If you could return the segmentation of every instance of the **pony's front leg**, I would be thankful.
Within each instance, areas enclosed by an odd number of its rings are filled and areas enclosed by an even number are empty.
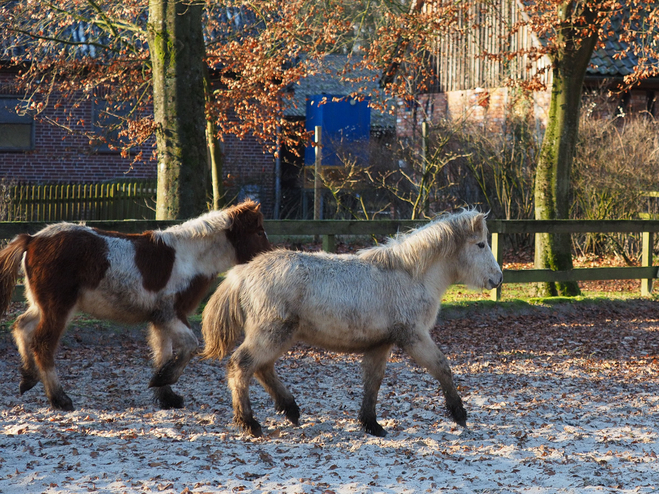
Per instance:
[[[72,401],[64,391],[56,371],[54,357],[60,337],[66,326],[70,314],[62,314],[51,313],[42,315],[32,335],[31,347],[34,357],[34,361],[38,369],[41,380],[44,386],[46,395],[52,408],[59,410],[68,411],[74,410]]]
[[[467,412],[465,410],[461,399],[454,384],[450,367],[447,359],[431,338],[428,333],[416,334],[417,337],[413,343],[406,344],[403,348],[412,358],[417,364],[426,369],[439,381],[446,400],[446,405],[449,412],[454,421],[459,425],[466,427]]]
[[[378,423],[376,419],[376,409],[377,397],[381,384],[383,378],[388,357],[391,349],[391,345],[385,345],[365,352],[362,364],[364,387],[364,394],[362,403],[359,414],[359,420],[365,432],[378,437],[383,437],[388,434]]]
[[[149,387],[154,388],[154,396],[163,409],[180,408],[184,406],[184,399],[169,387],[178,380],[192,356],[198,345],[197,338],[187,325],[178,320],[172,320],[167,323],[151,324],[150,329],[149,343],[153,351],[153,358],[155,371],[149,383]]]

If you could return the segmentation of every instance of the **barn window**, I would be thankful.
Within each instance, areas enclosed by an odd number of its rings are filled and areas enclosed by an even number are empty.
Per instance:
[[[0,150],[5,151],[22,151],[34,149],[34,119],[28,114],[21,111],[20,108],[24,106],[24,102],[18,98],[6,97],[8,98],[0,98]]]

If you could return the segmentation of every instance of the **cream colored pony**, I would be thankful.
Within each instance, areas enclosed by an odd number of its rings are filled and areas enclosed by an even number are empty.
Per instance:
[[[275,373],[274,362],[298,341],[340,352],[363,353],[364,398],[358,415],[365,432],[382,437],[387,433],[376,421],[376,400],[392,345],[398,345],[440,382],[448,410],[455,422],[465,427],[467,415],[453,381],[448,361],[429,335],[429,331],[435,324],[443,293],[453,283],[464,283],[476,289],[493,289],[502,283],[502,273],[488,245],[485,215],[470,209],[457,214],[446,215],[420,228],[380,246],[363,250],[355,254],[308,253],[278,250],[259,255],[250,263],[233,268],[212,296],[203,313],[202,331],[205,342],[204,357],[222,359],[231,350],[243,330],[246,338],[228,361],[227,378],[232,394],[235,422],[254,436],[262,435],[261,426],[253,417],[248,390],[251,377],[255,376],[274,400],[276,410],[282,412],[293,425],[298,425],[299,409],[294,398]]]

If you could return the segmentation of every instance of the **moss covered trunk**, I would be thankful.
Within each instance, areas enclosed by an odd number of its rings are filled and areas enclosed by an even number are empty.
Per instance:
[[[157,171],[158,177],[156,219],[181,219],[193,217],[205,210],[208,178],[208,161],[205,134],[205,110],[203,68],[205,50],[202,29],[202,3],[174,0],[149,0],[148,37],[152,67],[154,115],[156,126],[156,137],[158,166]]]
[[[559,11],[564,21],[564,29],[558,32],[560,50],[553,55],[553,80],[549,116],[537,167],[535,185],[535,218],[543,220],[550,219],[568,219],[571,201],[571,170],[576,148],[583,81],[597,38],[595,34],[584,36],[583,26],[575,26],[568,21],[574,14],[575,2],[565,2]],[[573,268],[570,236],[566,234],[536,234],[536,267],[557,270],[568,270]],[[559,295],[569,296],[578,295],[580,291],[577,282],[544,283],[539,286],[540,296],[552,296]],[[589,11],[583,14],[586,21],[594,15]]]

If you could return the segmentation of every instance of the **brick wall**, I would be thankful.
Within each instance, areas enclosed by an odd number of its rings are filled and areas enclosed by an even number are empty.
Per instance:
[[[30,183],[63,182],[95,182],[119,179],[156,178],[157,166],[154,155],[155,139],[151,139],[134,151],[136,155],[140,150],[143,154],[143,160],[134,161],[134,157],[122,158],[118,152],[98,152],[85,136],[72,134],[60,127],[35,121],[35,145],[32,151],[0,151],[0,180]],[[263,146],[254,138],[239,139],[229,136],[224,142],[225,160],[224,175],[229,200],[249,196],[261,201],[265,216],[272,217],[274,197],[274,158],[272,154],[264,152]],[[85,101],[74,110],[72,122],[83,121],[91,126],[93,107],[91,101]],[[13,96],[11,81],[13,76],[7,73],[0,73],[0,95]],[[68,118],[63,109],[58,110],[50,107],[45,111],[45,116],[62,121]],[[78,129],[85,130],[83,125],[77,125]]]
[[[627,99],[628,102],[625,109],[626,112],[634,114],[641,114],[639,113],[651,114],[655,117],[659,116],[659,105],[656,104],[657,96],[658,92],[641,89],[636,90],[631,90]]]
[[[272,217],[274,206],[274,184],[275,162],[273,154],[265,151],[262,142],[250,136],[242,139],[232,136],[226,136],[223,147],[225,155],[224,173],[227,199],[251,197],[258,200],[262,205],[263,211],[266,217]]]
[[[134,162],[132,158],[122,158],[118,152],[97,152],[88,139],[81,135],[71,133],[63,128],[34,119],[34,149],[29,151],[0,151],[0,179],[12,181],[37,183],[64,181],[95,182],[123,178],[156,178],[156,165],[152,154],[153,139],[134,151],[144,153],[144,160]],[[93,120],[93,104],[89,101],[85,101],[74,109],[71,121],[75,129],[83,131]],[[0,77],[0,96],[9,96],[20,97],[12,93],[12,74],[2,73]],[[64,108],[56,109],[50,104],[43,113],[43,117],[62,122],[68,120]]]
[[[497,131],[505,121],[506,111],[529,112],[535,119],[540,132],[546,125],[551,96],[551,90],[533,92],[530,98],[520,97],[520,93],[511,88],[494,88],[480,89],[456,91],[434,94],[420,95],[418,105],[412,107],[399,100],[397,111],[397,136],[415,137],[420,135],[421,124],[425,118],[430,123],[445,119],[458,120],[463,119],[480,124],[493,131]],[[622,111],[630,115],[637,115],[648,112],[649,107],[655,117],[659,116],[659,104],[651,104],[657,93],[641,89],[633,89],[623,96],[616,94],[598,93],[594,99],[591,94],[589,104],[593,104],[592,111],[597,117],[608,118]]]
[[[415,108],[400,101],[397,110],[397,136],[414,137],[420,135],[420,127],[424,119],[431,123],[438,122],[443,119],[458,120],[465,120],[479,124],[493,131],[497,131],[504,124],[507,111],[530,111],[543,128],[546,122],[550,98],[549,91],[533,93],[532,98],[526,101],[525,105],[519,105],[519,94],[509,88],[479,88],[474,90],[453,91],[442,93],[423,95],[419,98],[419,103]]]

